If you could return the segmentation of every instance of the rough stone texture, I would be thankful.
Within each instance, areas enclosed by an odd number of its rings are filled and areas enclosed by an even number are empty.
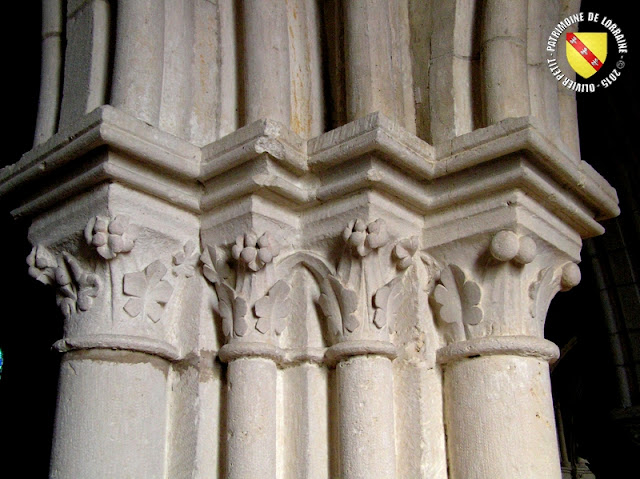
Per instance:
[[[560,459],[557,451],[555,425],[547,363],[534,358],[524,358],[500,355],[459,361],[448,364],[445,369],[445,416],[450,462],[450,478],[461,478],[560,477]],[[485,457],[484,461],[478,462],[477,457]],[[476,377],[482,377],[484,381],[478,382]],[[510,437],[506,444],[504,437]]]
[[[581,239],[603,233],[598,221],[618,214],[616,191],[577,155],[568,123],[575,120],[571,104],[538,75],[539,55],[531,29],[560,19],[528,2],[448,0],[431,6],[412,1],[328,1],[321,9],[301,1],[121,1],[116,4],[97,0],[46,4],[43,92],[58,88],[62,50],[55,36],[66,35],[62,98],[43,93],[35,147],[16,164],[0,171],[0,194],[13,195],[15,215],[31,218],[29,274],[51,288],[64,317],[64,335],[55,345],[64,352],[51,477],[344,478],[396,477],[504,479],[561,477],[547,364],[557,356],[557,348],[543,338],[546,313],[554,294],[578,284]],[[548,133],[563,124],[562,135]],[[521,419],[531,433],[522,435]]]

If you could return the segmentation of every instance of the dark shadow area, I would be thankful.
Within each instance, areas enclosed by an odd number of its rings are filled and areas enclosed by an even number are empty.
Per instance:
[[[3,308],[0,324],[0,345],[5,359],[0,384],[0,476],[3,472],[22,477],[44,478],[48,476],[49,459],[52,439],[59,363],[59,355],[51,349],[52,344],[61,337],[62,316],[56,307],[53,290],[38,283],[28,276],[25,260],[31,248],[27,238],[28,223],[14,221],[9,214],[10,205],[0,201],[0,230],[4,255],[1,293]],[[6,99],[4,106],[6,140],[0,167],[14,163],[32,146],[38,102],[40,77],[40,5],[36,2],[12,2],[5,6],[5,13],[13,26],[2,30],[5,64],[3,82]]]

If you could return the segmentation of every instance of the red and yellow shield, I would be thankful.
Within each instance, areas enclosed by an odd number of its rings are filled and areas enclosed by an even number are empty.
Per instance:
[[[566,56],[569,64],[576,73],[585,79],[590,77],[600,70],[606,59],[607,55],[607,33],[567,32],[566,37]]]

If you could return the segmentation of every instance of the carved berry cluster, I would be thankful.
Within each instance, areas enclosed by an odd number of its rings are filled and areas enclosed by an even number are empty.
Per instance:
[[[136,237],[136,231],[129,223],[128,217],[124,216],[117,216],[112,219],[108,217],[100,216],[96,216],[90,220],[85,230],[85,238],[88,244],[96,247],[99,254],[104,258],[109,260],[115,258],[117,254],[132,251]]]
[[[517,264],[524,265],[532,262],[537,254],[536,242],[531,238],[527,236],[522,236],[507,230],[503,230],[494,235],[489,246],[489,250],[492,256],[497,260],[503,262],[513,261]]]
[[[417,251],[419,246],[419,241],[417,236],[412,236],[414,237],[404,239],[397,242],[393,250],[393,255],[397,262],[397,267],[401,270],[406,270],[411,264],[413,260],[413,257]]]
[[[350,222],[343,232],[343,237],[345,241],[351,248],[354,254],[364,257],[373,251],[385,245],[389,240],[386,224],[383,220],[378,219],[366,225],[362,220],[358,219]]]
[[[251,232],[237,237],[236,243],[232,248],[232,254],[233,258],[240,262],[245,264],[252,271],[257,272],[274,259],[280,253],[280,247],[268,232],[259,237],[255,233]]]

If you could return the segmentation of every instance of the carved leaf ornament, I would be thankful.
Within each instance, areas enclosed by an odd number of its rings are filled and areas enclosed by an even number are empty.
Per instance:
[[[167,268],[158,260],[145,267],[145,271],[125,274],[124,279],[123,290],[124,294],[131,297],[124,306],[124,310],[132,317],[142,316],[142,318],[147,317],[156,324],[161,319],[164,307],[168,303],[173,291],[172,285],[163,279],[167,272]]]
[[[70,254],[65,252],[57,256],[41,244],[33,248],[27,259],[30,275],[44,284],[57,286],[56,302],[67,319],[76,312],[84,312],[89,310],[98,294],[101,284],[98,276],[93,273],[86,272],[75,258]]]
[[[66,317],[77,311],[88,311],[92,305],[94,299],[97,295],[100,287],[100,282],[97,275],[85,272],[75,258],[67,253],[63,253],[64,264],[56,269],[56,281],[60,286],[60,291],[61,298],[58,303]]]
[[[483,313],[479,306],[481,298],[481,290],[478,284],[473,281],[466,279],[463,271],[457,265],[450,265],[442,271],[439,284],[434,288],[434,299],[436,304],[440,307],[439,312],[439,316],[442,321],[449,324],[470,325],[477,325],[482,321]]]
[[[400,278],[394,278],[394,279],[379,289],[375,294],[373,298],[373,302],[375,309],[373,323],[378,329],[382,329],[389,321],[393,315],[392,307],[398,295],[398,289],[397,287],[400,283]]]
[[[255,313],[258,318],[256,325],[256,329],[263,334],[267,334],[270,329],[270,322],[273,322],[273,328],[275,333],[279,335],[284,331],[286,324],[285,320],[289,313],[291,306],[289,297],[290,287],[285,281],[280,280],[270,289],[268,294],[257,301],[254,307]]]
[[[343,328],[350,333],[356,330],[360,324],[355,314],[358,304],[358,297],[356,293],[342,285],[339,279],[332,275],[323,281],[322,292],[319,298],[319,304],[329,322],[339,335]]]
[[[260,236],[252,232],[239,236],[231,249],[231,257],[220,247],[207,245],[200,259],[203,265],[203,274],[213,284],[216,295],[213,301],[213,309],[222,317],[222,331],[225,337],[244,338],[253,330],[266,337],[272,332],[278,336],[284,331],[292,303],[289,298],[290,286],[286,280],[279,280],[269,287],[265,267],[272,265],[274,258],[280,254],[280,247],[268,232]],[[235,270],[228,264],[235,259]],[[255,302],[250,298],[259,296]],[[268,288],[267,293],[261,292]]]
[[[193,277],[195,273],[195,268],[198,262],[200,255],[196,248],[196,243],[190,240],[184,245],[183,250],[173,255],[173,264],[172,271],[175,276],[183,276],[187,278]]]
[[[229,285],[224,282],[217,282],[214,287],[218,297],[218,312],[222,318],[222,324],[223,334],[227,337],[231,337],[233,332],[237,336],[242,337],[247,333],[248,327],[247,314],[249,310],[246,300],[240,296],[236,296],[235,292]]]
[[[389,243],[390,239],[385,220],[377,219],[368,224],[359,219],[349,222],[343,233],[343,239],[347,245],[346,253],[341,258],[335,275],[330,275],[322,282],[319,304],[337,337],[353,333],[359,335],[378,337],[374,331],[380,331],[390,324],[398,305],[399,287],[402,281],[398,273],[406,271],[413,262],[419,247],[419,239],[415,236],[398,241],[392,250],[392,256],[397,268],[392,271],[380,255],[381,248]],[[385,284],[384,279],[394,273],[396,276]]]

